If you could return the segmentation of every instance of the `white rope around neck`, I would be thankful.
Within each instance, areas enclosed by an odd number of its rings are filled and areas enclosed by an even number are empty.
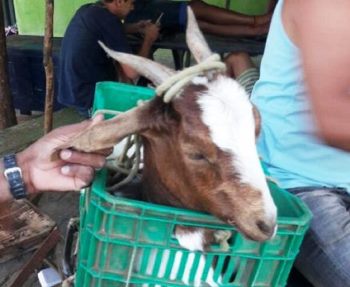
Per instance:
[[[179,93],[186,84],[192,80],[195,76],[202,75],[204,72],[212,70],[222,70],[222,71],[226,70],[226,65],[220,60],[220,56],[218,54],[214,54],[209,57],[200,63],[194,66],[185,69],[172,76],[166,80],[160,85],[156,89],[156,93],[159,97],[163,95],[163,101],[166,103],[170,102],[173,98],[175,96]]]

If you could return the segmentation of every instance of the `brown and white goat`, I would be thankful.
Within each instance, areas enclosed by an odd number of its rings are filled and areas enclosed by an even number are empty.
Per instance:
[[[248,238],[261,241],[272,237],[276,229],[276,208],[271,196],[260,164],[255,142],[260,126],[258,114],[244,90],[236,81],[228,77],[223,72],[212,72],[197,76],[169,103],[164,103],[162,98],[158,97],[112,119],[101,123],[85,131],[71,141],[70,147],[87,152],[111,147],[128,135],[136,132],[142,136],[144,151],[143,185],[148,200],[155,203],[187,208],[210,213],[227,223],[235,226]],[[122,63],[130,66],[149,79],[157,86],[170,77],[176,74],[176,72],[150,60],[132,55],[115,52],[104,47],[110,56]],[[187,43],[197,62],[201,62],[209,57],[212,53],[199,30],[192,12],[189,8],[188,14]],[[205,245],[203,234],[196,232],[191,233],[197,237],[193,240],[190,234],[178,237],[181,245],[191,250],[203,250]]]

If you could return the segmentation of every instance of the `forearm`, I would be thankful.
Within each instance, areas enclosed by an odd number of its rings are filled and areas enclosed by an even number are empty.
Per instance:
[[[0,162],[0,202],[4,202],[10,200],[12,197],[10,192],[8,183],[4,175],[4,169],[3,160],[1,157]]]
[[[220,24],[235,24],[254,25],[254,17],[236,13],[232,11],[207,4],[202,1],[192,1],[188,3],[192,9],[198,21],[199,20],[206,21],[211,23]]]
[[[151,50],[153,43],[154,42],[147,39],[146,37],[143,41],[143,42],[138,53],[138,55],[142,57],[149,58]]]
[[[134,34],[139,32],[139,25],[138,27],[137,23],[126,23],[125,25],[124,23],[125,31],[128,34]]]

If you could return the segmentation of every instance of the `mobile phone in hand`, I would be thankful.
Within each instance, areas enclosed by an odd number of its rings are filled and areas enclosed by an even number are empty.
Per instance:
[[[162,17],[163,17],[164,13],[162,12],[161,12],[153,23],[157,25],[160,25]]]

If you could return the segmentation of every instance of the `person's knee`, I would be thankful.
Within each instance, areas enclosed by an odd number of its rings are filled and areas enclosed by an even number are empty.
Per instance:
[[[249,55],[245,52],[235,52],[231,53],[225,57],[225,62],[228,63],[236,64],[243,63],[247,63],[251,60],[250,59]]]
[[[237,52],[229,54],[224,60],[225,61],[227,68],[228,75],[235,78],[241,74],[246,70],[254,66],[248,54],[244,52]]]

